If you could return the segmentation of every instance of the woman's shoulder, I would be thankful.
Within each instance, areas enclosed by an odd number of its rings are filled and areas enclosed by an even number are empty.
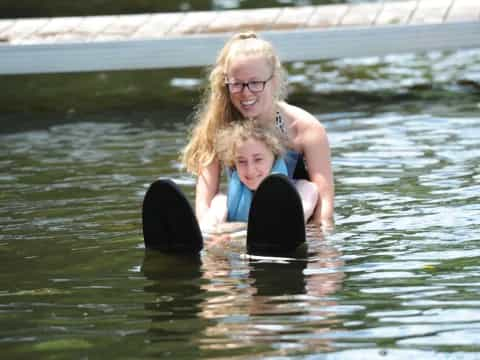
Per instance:
[[[302,132],[306,130],[314,130],[323,132],[324,130],[323,126],[317,118],[309,112],[302,108],[297,106],[283,102],[279,104],[280,110],[284,113],[287,120],[288,125],[295,127],[298,131]]]

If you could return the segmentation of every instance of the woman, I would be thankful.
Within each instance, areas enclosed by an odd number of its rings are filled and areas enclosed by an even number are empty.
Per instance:
[[[284,101],[286,93],[286,75],[272,45],[259,37],[254,33],[242,33],[233,36],[221,50],[209,77],[209,85],[203,102],[196,116],[197,123],[193,130],[191,138],[183,153],[183,162],[187,170],[198,175],[196,190],[196,213],[200,223],[203,216],[208,213],[212,200],[219,191],[221,168],[220,162],[216,156],[215,139],[218,131],[232,122],[247,118],[265,125],[274,125],[283,132],[288,140],[290,150],[287,157],[288,176],[293,177],[297,165],[305,160],[309,179],[317,186],[319,197],[312,219],[316,223],[327,228],[333,227],[334,188],[330,157],[330,149],[325,129],[314,116],[302,109],[289,104]]]

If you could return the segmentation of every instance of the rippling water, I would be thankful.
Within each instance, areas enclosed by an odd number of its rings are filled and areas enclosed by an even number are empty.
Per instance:
[[[200,258],[177,258],[143,250],[140,216],[141,200],[148,184],[159,176],[171,177],[179,183],[192,200],[194,179],[183,172],[177,159],[179,149],[185,144],[189,113],[133,113],[122,117],[82,115],[74,121],[58,120],[35,125],[36,118],[0,136],[0,344],[3,358],[207,358],[296,357],[372,359],[382,358],[473,359],[480,357],[480,102],[476,92],[456,91],[453,102],[445,94],[438,99],[420,95],[364,104],[349,104],[349,95],[344,95],[344,106],[324,106],[335,91],[331,89],[320,105],[309,107],[329,130],[336,184],[336,231],[322,236],[315,227],[309,228],[309,248],[305,259],[292,262],[245,260],[238,251],[204,252]],[[292,75],[312,97],[322,95],[319,86],[335,87],[338,81],[327,81],[325,65],[311,64]],[[336,63],[336,73],[363,64]],[[399,93],[416,91],[404,84],[397,89]],[[382,91],[380,78],[371,83]],[[388,75],[383,83],[395,81]],[[385,91],[396,92],[391,84]]]

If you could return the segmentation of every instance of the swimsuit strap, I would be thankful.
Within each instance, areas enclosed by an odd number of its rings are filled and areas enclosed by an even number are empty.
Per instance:
[[[292,149],[288,149],[284,156],[284,160],[286,164],[288,172],[288,176],[291,178],[300,179],[309,179],[308,173],[306,169],[306,164],[304,160],[303,154],[300,153]],[[288,138],[288,135],[286,126],[285,121],[280,112],[281,111],[277,111],[275,119],[275,127],[282,133],[285,138]]]
[[[284,119],[279,111],[277,111],[276,114],[275,121],[275,125],[283,134],[287,134],[287,131]]]

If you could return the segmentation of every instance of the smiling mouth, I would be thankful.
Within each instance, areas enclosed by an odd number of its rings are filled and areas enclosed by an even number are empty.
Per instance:
[[[241,101],[241,105],[244,106],[250,106],[256,103],[256,101],[254,98],[253,100],[245,101]]]

